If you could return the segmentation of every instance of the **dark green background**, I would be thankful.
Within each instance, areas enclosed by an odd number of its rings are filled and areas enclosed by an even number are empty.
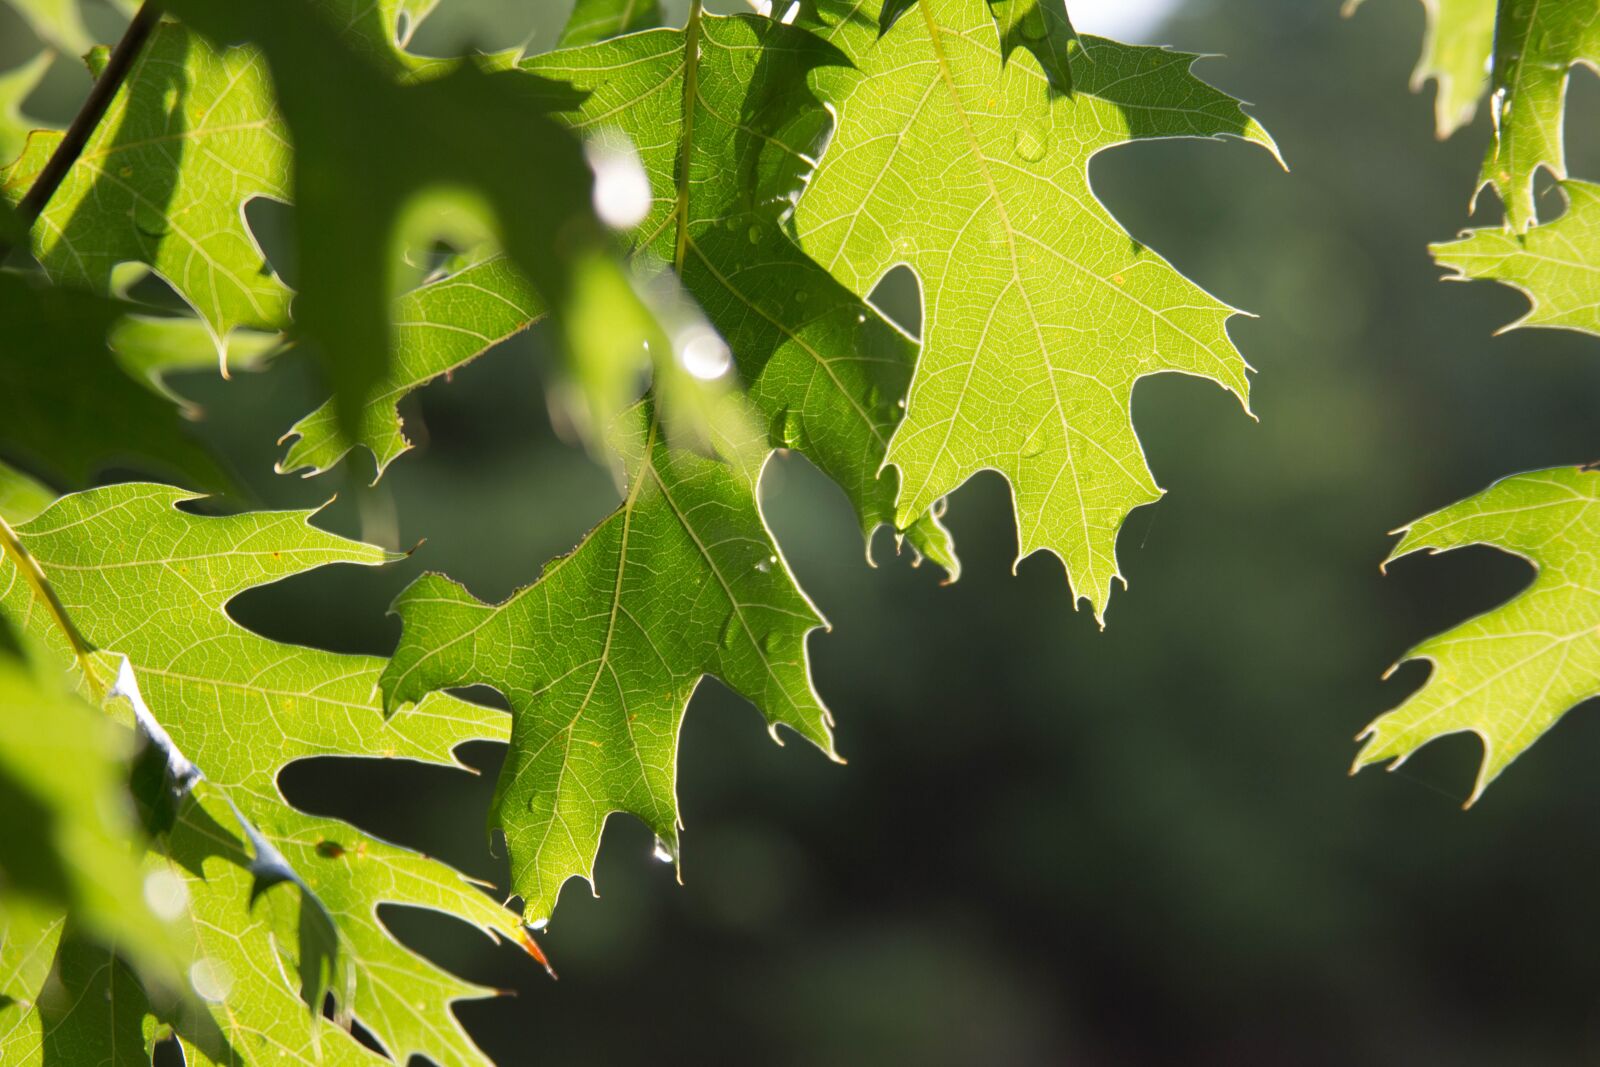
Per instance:
[[[689,708],[681,759],[685,886],[677,887],[639,823],[615,819],[599,858],[600,900],[571,883],[545,942],[563,978],[553,984],[514,948],[495,949],[448,921],[394,913],[393,927],[461,973],[518,994],[459,1009],[484,1047],[504,1065],[668,1061],[792,1064],[1568,1064],[1600,1058],[1600,718],[1576,711],[1463,815],[1479,745],[1464,735],[1431,746],[1396,774],[1346,778],[1355,732],[1422,681],[1422,665],[1378,676],[1408,646],[1517,590],[1527,568],[1487,549],[1405,561],[1381,577],[1388,530],[1517,470],[1600,458],[1600,339],[1551,332],[1491,333],[1521,312],[1521,298],[1491,285],[1440,285],[1424,246],[1462,227],[1488,122],[1435,142],[1431,95],[1406,92],[1423,29],[1419,3],[1373,0],[1349,21],[1327,0],[1191,0],[1156,36],[1190,50],[1227,54],[1201,64],[1204,76],[1248,101],[1279,141],[1293,173],[1243,144],[1172,141],[1119,149],[1095,162],[1094,184],[1128,229],[1220,297],[1261,317],[1233,321],[1232,335],[1255,368],[1253,423],[1214,385],[1169,376],[1140,385],[1134,415],[1166,500],[1134,514],[1118,545],[1131,590],[1114,594],[1106,633],[1070,604],[1059,564],[1041,555],[1009,574],[1015,539],[1005,484],[986,475],[954,494],[949,512],[968,570],[953,588],[907,566],[883,534],[869,571],[843,497],[799,459],[773,463],[766,508],[790,562],[834,629],[811,640],[818,686],[838,717],[842,768],[797,741],[774,747],[755,712],[709,681]],[[384,654],[397,634],[385,604],[421,568],[446,570],[484,597],[502,597],[579,538],[615,501],[609,475],[549,432],[541,382],[552,360],[536,330],[420,395],[408,414],[427,440],[369,491],[370,461],[310,482],[273,476],[274,439],[318,397],[301,357],[227,383],[202,375],[180,385],[208,408],[203,426],[262,504],[301,505],[340,495],[327,520],[341,531],[421,548],[410,561],[378,572],[336,567],[248,595],[237,615],[272,637]],[[290,798],[497,879],[505,870],[481,832],[499,752],[484,744],[465,753],[484,775],[331,760],[289,770]],[[446,0],[418,47],[505,46],[558,23],[566,5]],[[1600,179],[1600,81],[1580,71],[1570,105],[1573,174]],[[35,103],[59,118],[84,82],[63,64]],[[30,48],[18,23],[0,14],[7,63]],[[285,209],[251,210],[270,241]]]

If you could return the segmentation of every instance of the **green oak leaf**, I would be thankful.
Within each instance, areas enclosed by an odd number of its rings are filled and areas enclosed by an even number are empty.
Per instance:
[[[507,256],[498,255],[446,277],[421,285],[397,298],[391,327],[393,348],[388,372],[360,412],[357,428],[347,436],[340,424],[336,405],[330,400],[297,422],[282,438],[289,445],[277,468],[282,473],[304,472],[308,477],[331,469],[358,444],[373,452],[379,475],[411,446],[404,433],[396,404],[407,394],[471,361],[499,342],[523,330],[544,315],[544,305]]]
[[[1483,741],[1484,753],[1468,804],[1568,709],[1600,692],[1600,571],[1593,546],[1600,542],[1600,473],[1569,467],[1518,474],[1410,524],[1388,562],[1424,549],[1436,553],[1473,545],[1488,545],[1523,558],[1535,567],[1533,582],[1508,602],[1415,646],[1401,660],[1426,659],[1433,667],[1426,683],[1399,706],[1376,719],[1357,738],[1366,739],[1352,770],[1389,759],[1392,770],[1428,741],[1452,733],[1473,732]]]
[[[513,707],[511,750],[497,787],[491,823],[505,832],[512,864],[512,883],[530,923],[547,919],[566,880],[577,875],[590,880],[604,822],[613,811],[629,812],[649,824],[672,857],[679,855],[675,759],[686,703],[702,678],[712,674],[757,705],[773,730],[786,725],[832,755],[831,718],[812,688],[805,638],[824,622],[796,585],[755,504],[759,472],[666,447],[647,403],[618,423],[616,447],[627,467],[626,501],[570,554],[550,564],[537,582],[497,605],[485,604],[444,576],[426,575],[403,592],[394,605],[405,627],[382,684],[392,707],[442,688],[482,682],[503,692]]]
[[[0,73],[0,163],[8,163],[22,152],[29,133],[44,124],[25,115],[21,109],[22,103],[36,88],[48,69],[53,58],[50,53],[44,52],[10,70]]]
[[[1562,130],[1567,87],[1572,66],[1581,63],[1600,73],[1600,8],[1591,0],[1503,0],[1496,18],[1491,84],[1494,131],[1480,174],[1480,187],[1492,185],[1505,204],[1507,223],[1515,232],[1523,232],[1538,219],[1532,191],[1535,173],[1542,166],[1558,179],[1567,178]]]
[[[1419,92],[1426,81],[1432,80],[1436,83],[1435,120],[1437,136],[1443,140],[1471,121],[1489,83],[1489,69],[1494,40],[1497,0],[1421,0],[1427,17],[1422,53],[1412,75],[1411,88]],[[1360,5],[1361,0],[1346,0],[1345,13],[1350,14]]]
[[[211,1014],[213,1035],[248,1056],[301,1055],[317,1041],[329,1062],[374,1062],[343,1029],[319,1026],[319,1016],[280,975],[304,975],[320,957],[297,943],[301,911],[315,901],[335,925],[342,981],[333,990],[344,1006],[398,1059],[419,1053],[444,1066],[485,1063],[448,1010],[449,1002],[489,992],[449,975],[403,947],[380,923],[377,908],[388,903],[438,910],[500,937],[519,937],[516,918],[442,863],[373,838],[340,821],[307,815],[287,805],[276,776],[290,761],[319,756],[398,758],[452,765],[454,748],[467,740],[506,738],[504,715],[442,694],[431,696],[403,719],[385,720],[376,691],[384,660],[277,643],[245,629],[228,617],[227,603],[248,589],[333,563],[377,564],[391,557],[380,550],[317,530],[302,511],[206,517],[181,509],[192,495],[168,487],[133,483],[68,495],[17,530],[40,578],[27,583],[16,559],[0,564],[0,612],[74,668],[86,692],[107,693],[118,663],[126,657],[145,707],[204,778],[186,797],[154,863],[163,864],[188,886],[190,923],[200,961],[214,961],[194,990],[204,998],[225,988]],[[235,807],[304,884],[275,885],[259,893],[252,867],[261,857],[233,813]]]
[[[922,282],[924,308],[923,348],[902,420],[887,451],[903,482],[896,517],[902,528],[979,470],[996,469],[1011,481],[1019,524],[1019,557],[1047,549],[1063,560],[1075,600],[1086,597],[1101,621],[1117,569],[1114,538],[1130,510],[1160,497],[1133,429],[1129,404],[1135,382],[1145,375],[1174,371],[1214,380],[1246,402],[1248,368],[1228,339],[1224,323],[1234,313],[1129,236],[1095,197],[1086,173],[1093,154],[1139,138],[1232,135],[1276,150],[1269,136],[1235,101],[1191,74],[1192,55],[1083,36],[1072,53],[1073,92],[1057,92],[1033,55],[1018,51],[1002,66],[1000,34],[985,0],[920,0],[880,38],[870,4],[824,4],[818,28],[855,66],[820,68],[812,75],[819,93],[838,110],[838,130],[794,216],[803,249],[855,292],[868,292],[896,264],[908,264]]]
[[[1468,230],[1461,239],[1429,246],[1437,264],[1455,271],[1450,280],[1489,279],[1522,291],[1532,303],[1528,313],[1502,329],[1522,327],[1561,327],[1600,335],[1600,290],[1596,284],[1600,269],[1600,185],[1569,178],[1560,184],[1568,204],[1562,216],[1517,234],[1498,227]]]
[[[244,217],[245,204],[253,198],[288,199],[289,153],[283,125],[274,108],[270,82],[260,55],[248,48],[216,48],[184,26],[166,22],[157,27],[83,152],[45,208],[30,237],[33,253],[55,281],[110,292],[114,267],[126,262],[145,263],[171,286],[208,326],[219,354],[229,333],[241,327],[274,331],[288,327],[290,291],[269,266]],[[21,158],[0,174],[0,195],[14,202],[23,196],[61,140],[60,132],[33,133]]]
[[[659,27],[662,21],[659,0],[577,0],[557,43],[558,48],[575,47],[590,44],[639,30]]]
[[[880,469],[916,357],[916,344],[798,251],[781,226],[780,217],[798,194],[828,131],[829,119],[821,102],[801,89],[805,70],[843,58],[806,32],[753,16],[697,18],[690,29],[654,31],[532,58],[522,66],[553,86],[552,107],[566,98],[582,100],[578,108],[556,114],[601,146],[618,130],[636,145],[653,197],[640,228],[640,253],[677,264],[681,282],[728,342],[754,405],[770,427],[770,444],[802,451],[846,490],[867,535],[894,516],[896,473]],[[378,458],[379,472],[407,448],[394,404],[399,397],[466,362],[538,317],[542,306],[503,259],[492,259],[408,293],[396,304],[396,359],[389,377],[363,413],[360,439]],[[327,404],[296,424],[281,470],[324,471],[348,452],[332,407]],[[953,578],[959,568],[947,533],[929,512],[913,523],[906,534],[916,552],[938,562]],[[693,121],[685,123],[685,58],[690,41],[695,42]],[[679,197],[679,176],[686,165],[693,176]]]
[[[220,468],[189,430],[181,409],[147,379],[151,366],[118,360],[108,344],[137,305],[69,288],[47,285],[20,273],[0,272],[0,305],[9,310],[5,333],[0,339],[0,453],[60,484],[79,486],[110,467],[125,465],[163,475],[177,475],[199,487],[216,488],[228,484]],[[170,357],[160,357],[155,367],[168,367]]]

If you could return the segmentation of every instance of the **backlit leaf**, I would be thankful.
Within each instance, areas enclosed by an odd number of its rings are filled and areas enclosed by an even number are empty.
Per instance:
[[[979,470],[997,469],[1011,481],[1019,525],[1019,557],[1047,549],[1063,560],[1075,598],[1087,598],[1101,619],[1118,572],[1114,540],[1128,512],[1160,497],[1133,429],[1129,407],[1134,384],[1149,373],[1178,372],[1211,379],[1246,401],[1248,369],[1224,330],[1233,309],[1205,293],[1123,230],[1095,197],[1088,180],[1088,161],[1101,150],[1139,138],[1232,135],[1272,148],[1270,137],[1234,101],[1190,73],[1195,56],[1084,36],[1072,53],[1072,94],[1058,91],[1030,53],[1017,51],[1002,65],[1000,34],[985,0],[919,0],[880,39],[870,5],[821,4],[821,31],[855,66],[818,68],[814,84],[838,111],[838,130],[796,212],[802,247],[854,292],[869,292],[896,263],[909,264],[923,285],[923,346],[905,415],[887,451],[903,482],[896,519],[904,527]]]
[[[1390,556],[1391,561],[1424,549],[1436,553],[1473,545],[1489,545],[1527,560],[1536,569],[1531,583],[1510,601],[1412,648],[1401,660],[1425,659],[1432,666],[1427,682],[1398,707],[1376,719],[1359,737],[1366,739],[1354,768],[1389,760],[1393,769],[1429,740],[1452,733],[1473,732],[1483,741],[1483,757],[1468,802],[1476,800],[1490,782],[1570,708],[1600,691],[1600,565],[1594,547],[1600,543],[1600,474],[1570,466],[1516,475],[1411,524]]]
[[[332,918],[349,985],[334,990],[349,1011],[397,1057],[420,1053],[443,1065],[484,1063],[447,1008],[451,1001],[488,992],[451,976],[407,950],[378,922],[377,907],[388,903],[439,910],[501,937],[519,936],[515,918],[446,865],[376,839],[342,822],[303,814],[287,804],[277,786],[277,774],[291,761],[317,756],[384,757],[452,764],[454,747],[468,740],[505,738],[502,714],[437,693],[404,718],[385,721],[375,687],[384,661],[277,643],[240,627],[226,614],[229,601],[248,589],[330,563],[380,563],[385,553],[317,530],[300,511],[203,518],[178,507],[191,496],[163,486],[126,484],[65,496],[18,531],[57,599],[51,604],[8,563],[0,571],[0,612],[76,666],[86,690],[105,693],[125,655],[151,714],[205,779],[181,805],[162,854],[149,860],[185,881],[198,958],[210,961],[211,992],[227,986],[214,1010],[214,1029],[237,1050],[265,1047],[298,1055],[318,1041],[331,1062],[366,1062],[368,1056],[345,1031],[318,1023],[320,1003],[306,1004],[299,983],[285,981],[313,959],[299,937],[306,898],[297,885],[278,885],[256,895],[251,863],[257,855],[233,808],[284,858]],[[191,972],[197,995],[209,992]]]
[[[1558,327],[1600,334],[1600,286],[1595,282],[1600,271],[1600,186],[1569,178],[1560,185],[1568,201],[1567,210],[1557,218],[1518,234],[1494,227],[1467,231],[1460,240],[1429,246],[1437,264],[1455,271],[1453,279],[1491,279],[1518,289],[1530,298],[1530,311],[1504,329],[1527,326]]]

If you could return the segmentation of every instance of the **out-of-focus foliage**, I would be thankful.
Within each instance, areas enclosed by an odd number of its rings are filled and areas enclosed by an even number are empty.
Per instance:
[[[1497,0],[1422,0],[1427,19],[1422,53],[1412,76],[1412,91],[1421,91],[1428,80],[1435,82],[1435,128],[1439,138],[1446,138],[1471,121],[1488,86],[1491,54],[1494,40]],[[1345,13],[1352,13],[1363,0],[1346,0]]]
[[[9,825],[0,840],[0,1049],[16,1052],[16,1038],[8,1035],[39,995],[55,945],[69,916],[75,934],[115,948],[169,996],[181,988],[184,953],[166,906],[167,876],[155,874],[148,881],[137,859],[144,842],[126,787],[127,761],[133,747],[133,734],[63,688],[51,672],[32,669],[17,655],[2,654],[0,662],[0,797]]]
[[[661,10],[658,0],[577,0],[558,41],[558,47],[565,48],[591,44],[641,29],[653,28],[661,24]]]
[[[627,372],[643,368],[645,344],[661,339],[652,317],[630,289],[592,204],[592,177],[579,143],[545,115],[522,81],[496,68],[498,61],[419,65],[399,49],[400,19],[415,25],[418,5],[393,0],[378,4],[301,0],[179,0],[171,9],[214,38],[247,37],[273,72],[276,100],[293,144],[292,179],[301,290],[295,306],[296,331],[317,345],[346,435],[359,429],[362,410],[385,375],[391,346],[391,303],[395,293],[394,234],[403,212],[421,194],[468,195],[462,205],[475,214],[493,213],[496,236],[551,309],[576,367],[624,368],[579,378],[607,384],[590,390],[594,418],[603,425],[626,401]],[[538,175],[538,196],[528,195],[531,175]]]
[[[84,54],[94,43],[84,24],[81,11],[82,0],[5,0],[28,24],[38,36],[50,46],[74,55]]]
[[[0,163],[9,162],[22,151],[29,133],[41,125],[23,113],[21,104],[36,88],[49,67],[51,56],[47,53],[41,53],[32,59],[0,74]]]
[[[89,483],[91,477],[114,465],[132,465],[214,489],[225,483],[221,468],[190,432],[178,407],[148,377],[176,361],[167,351],[134,356],[134,367],[120,365],[107,340],[135,305],[69,287],[50,285],[20,273],[0,272],[0,307],[5,314],[0,353],[0,456],[24,462],[44,476],[77,488]]]
[[[44,509],[55,498],[50,489],[37,480],[7,464],[0,462],[0,518],[11,524],[20,524]]]

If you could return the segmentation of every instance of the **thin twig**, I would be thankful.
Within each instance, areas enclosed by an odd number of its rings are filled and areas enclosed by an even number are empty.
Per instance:
[[[103,689],[95,673],[92,658],[93,650],[78,631],[67,610],[35,558],[23,544],[20,538],[4,518],[0,518],[0,556],[8,557],[33,590],[35,597],[42,602],[64,636],[83,672],[86,684],[97,701],[103,698]]]
[[[93,85],[82,106],[54,152],[21,200],[14,215],[18,234],[27,235],[83,150],[88,140],[103,118],[112,100],[124,82],[139,53],[159,22],[161,14],[159,0],[146,0],[113,50],[104,69]],[[0,238],[0,265],[8,258],[11,251],[10,242]]]

